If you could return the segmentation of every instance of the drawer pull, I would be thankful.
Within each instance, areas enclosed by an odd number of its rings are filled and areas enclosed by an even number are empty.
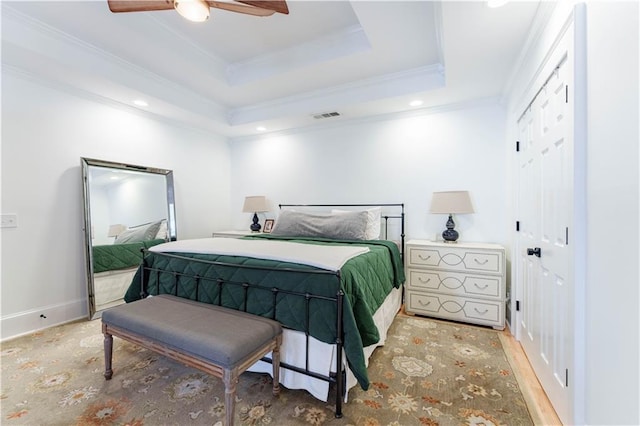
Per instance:
[[[419,277],[418,280],[422,283],[426,284],[430,282],[431,280],[431,278],[429,278],[425,280],[421,277]]]
[[[483,290],[487,289],[488,285],[488,284],[481,285],[477,283],[474,283],[474,286],[479,289],[482,290]]]
[[[418,303],[423,306],[427,306],[430,305],[431,301],[427,301],[426,303],[422,302],[422,300],[418,300]]]
[[[474,262],[475,260],[476,264],[481,265],[485,265],[488,261],[488,259],[484,259],[483,263],[476,258],[474,258]]]
[[[429,255],[426,257],[424,257],[420,254],[418,254],[418,256],[421,260],[425,260],[425,261],[430,259],[431,257],[431,255]]]
[[[485,309],[482,311],[476,307],[476,308],[473,309],[478,313],[478,314],[483,315],[487,313],[488,313],[488,309]]]

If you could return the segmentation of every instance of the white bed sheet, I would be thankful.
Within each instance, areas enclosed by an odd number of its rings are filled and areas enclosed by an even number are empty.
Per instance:
[[[94,292],[96,311],[98,311],[120,304],[124,302],[123,298],[133,279],[138,267],[134,267],[127,269],[108,271],[94,274]]]
[[[384,345],[389,327],[400,309],[402,300],[402,288],[398,289],[394,288],[372,317],[381,337],[379,342],[364,349],[366,365],[375,348]],[[290,389],[305,389],[316,398],[327,403],[329,393],[329,382],[315,378],[284,368],[280,368],[280,383]],[[336,346],[322,342],[310,336],[309,359],[309,370],[327,376],[335,370]],[[281,347],[281,361],[297,367],[305,368],[305,353],[306,341],[304,333],[286,329],[283,334],[283,341]],[[251,371],[272,374],[271,364],[263,361],[259,361],[248,370]],[[347,365],[345,402],[347,401],[349,389],[358,384],[355,377]],[[346,357],[343,352],[343,360],[346,366]]]

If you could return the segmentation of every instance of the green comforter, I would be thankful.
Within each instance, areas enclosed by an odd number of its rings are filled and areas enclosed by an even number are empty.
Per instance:
[[[389,241],[338,241],[319,239],[278,237],[261,235],[247,238],[266,238],[316,244],[353,244],[369,246],[370,251],[348,261],[342,268],[338,280],[336,274],[316,274],[319,268],[293,263],[234,256],[177,253],[178,257],[165,256],[161,253],[148,252],[144,260],[144,266],[155,269],[150,273],[145,273],[145,288],[148,294],[168,293],[207,303],[217,303],[220,297],[223,306],[243,310],[244,290],[239,286],[225,286],[221,295],[216,280],[222,279],[239,283],[244,282],[263,287],[264,291],[249,291],[246,310],[254,314],[276,319],[285,326],[297,330],[304,331],[306,322],[305,297],[285,295],[285,291],[278,293],[275,316],[273,310],[273,297],[272,288],[335,298],[340,289],[345,293],[343,312],[344,346],[346,357],[350,367],[363,389],[369,389],[363,348],[378,342],[380,337],[373,321],[373,315],[393,288],[400,288],[405,278],[400,254],[396,244]],[[310,334],[321,341],[332,344],[336,342],[335,325],[337,320],[335,302],[312,299],[310,304],[309,315]],[[139,270],[125,296],[125,301],[129,302],[140,299],[141,270]],[[223,265],[192,262],[199,259],[227,263]],[[277,271],[266,271],[260,267],[281,269]],[[166,271],[171,273],[158,273],[154,270]],[[176,278],[175,273],[183,274]],[[200,277],[197,281],[193,275]]]
[[[163,238],[147,241],[121,244],[103,245],[93,246],[93,272],[97,273],[114,270],[126,269],[139,266],[142,260],[141,248],[149,248],[153,246],[164,242]]]

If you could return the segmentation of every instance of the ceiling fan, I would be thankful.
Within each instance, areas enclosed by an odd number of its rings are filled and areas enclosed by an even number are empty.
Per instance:
[[[270,16],[276,12],[284,14],[289,13],[287,4],[285,0],[218,0],[214,1],[202,0],[108,0],[109,9],[114,13],[127,12],[140,12],[175,9],[180,14],[187,19],[192,21],[199,22],[206,21],[209,16],[209,10],[211,7],[235,12],[257,16]]]

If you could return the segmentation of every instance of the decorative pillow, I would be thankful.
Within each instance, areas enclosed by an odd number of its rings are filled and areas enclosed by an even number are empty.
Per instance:
[[[162,239],[167,240],[168,238],[167,219],[162,219],[164,220],[161,220],[159,229],[155,237],[155,239]]]
[[[161,221],[157,221],[129,228],[117,236],[113,244],[119,244],[141,242],[155,239],[161,225]]]
[[[375,208],[367,209],[366,212],[368,217],[367,221],[366,236],[365,240],[376,240],[380,238],[381,228],[381,207],[373,207]],[[351,211],[345,210],[334,209],[330,212],[333,214],[343,214]]]
[[[333,239],[350,240],[365,240],[366,234],[367,220],[368,216],[366,212],[350,212],[338,215],[334,215],[318,214],[287,210],[283,210],[279,215],[273,228],[271,234],[276,236],[307,237],[317,237]]]

